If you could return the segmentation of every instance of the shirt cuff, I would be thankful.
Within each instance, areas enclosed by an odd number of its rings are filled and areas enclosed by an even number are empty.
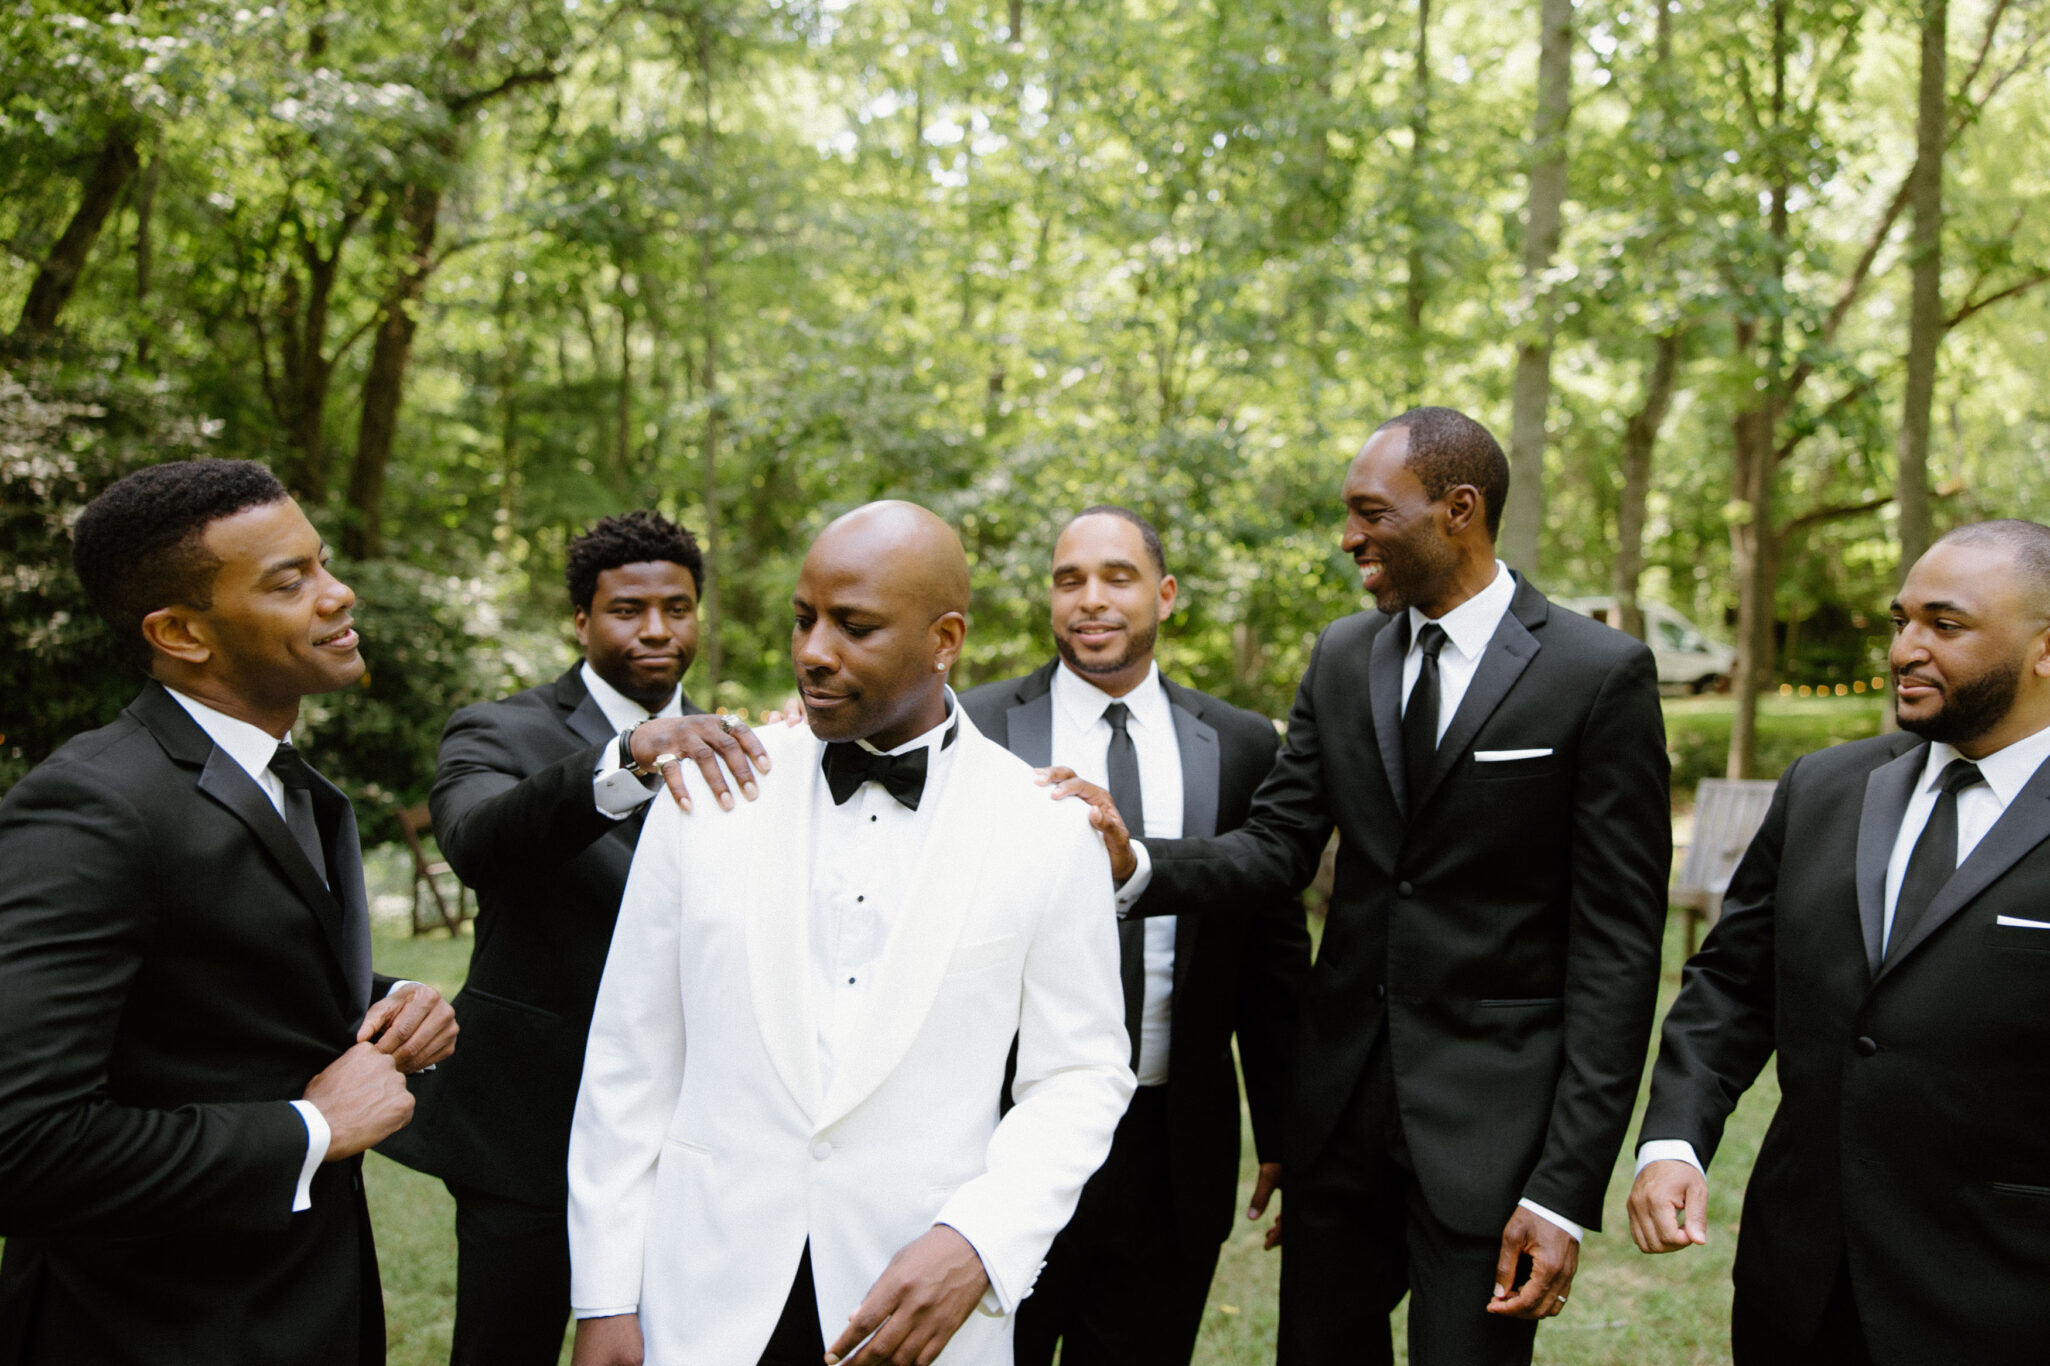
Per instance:
[[[989,1317],[1002,1317],[1014,1311],[1016,1303],[1006,1295],[996,1274],[966,1232],[951,1224],[945,1224],[967,1241],[981,1262],[988,1282],[988,1287],[976,1305],[976,1312]]]
[[[593,793],[594,805],[599,813],[615,821],[629,817],[652,797],[660,784],[659,778],[641,779],[624,768],[620,761],[620,746],[616,738],[600,748],[598,763],[594,770]]]
[[[302,1099],[289,1102],[302,1118],[308,1133],[308,1146],[296,1187],[292,1207],[294,1214],[311,1209],[311,1183],[323,1161],[332,1138],[331,1128],[317,1107],[311,1102]]]
[[[634,1314],[638,1313],[638,1305],[629,1306],[601,1307],[592,1308],[572,1307],[572,1318],[579,1319],[600,1318]]]
[[[1126,918],[1130,910],[1145,892],[1150,882],[1151,867],[1150,856],[1143,841],[1134,839],[1130,845],[1136,861],[1135,871],[1116,892],[1115,901],[1116,912],[1120,919]]]
[[[1518,1205],[1566,1232],[1578,1242],[1584,1240],[1585,1231],[1582,1226],[1527,1198],[1518,1200]]]
[[[1650,1163],[1663,1160],[1676,1160],[1686,1163],[1705,1175],[1705,1167],[1690,1142],[1683,1140],[1649,1140],[1640,1145],[1633,1175],[1641,1174]]]

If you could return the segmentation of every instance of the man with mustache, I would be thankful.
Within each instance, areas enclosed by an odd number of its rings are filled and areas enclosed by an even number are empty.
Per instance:
[[[1121,1005],[1113,892],[1101,847],[1080,808],[1048,801],[1028,766],[982,736],[944,683],[965,639],[970,577],[960,542],[940,518],[910,503],[863,506],[830,524],[809,549],[793,597],[792,661],[810,729],[776,727],[760,735],[774,766],[754,802],[715,811],[697,769],[665,765],[698,800],[652,804],[633,865],[593,1019],[570,1145],[570,1222],[578,1366],[813,1366],[825,1362],[1010,1366],[1012,1317],[1088,1176],[1101,1162],[1132,1091]],[[1006,1059],[1016,1041],[1015,1105],[998,1117]]]
[[[646,805],[662,785],[652,766],[658,755],[734,753],[735,773],[753,776],[740,747],[756,744],[746,730],[701,713],[679,686],[696,653],[704,561],[691,533],[650,509],[602,518],[567,544],[566,579],[582,660],[552,682],[457,712],[443,734],[431,809],[439,846],[458,876],[478,893],[479,910],[469,974],[454,1004],[466,1034],[461,1056],[422,1082],[416,1123],[383,1150],[409,1165],[442,1177],[456,1202],[458,1271],[452,1362],[457,1366],[554,1366],[570,1311],[565,1171],[571,1114],[599,980]]]
[[[1775,1054],[1781,1100],[1746,1189],[1734,1274],[1733,1356],[1743,1366],[1807,1362],[2011,1366],[2042,1361],[2050,1332],[2050,877],[2050,527],[2008,519],[1958,527],[1914,565],[1892,607],[1898,732],[1803,756],[1782,775],[1771,810],[1731,881],[1719,922],[1684,971],[1682,990],[1665,1022],[1629,1205],[1632,1234],[1644,1252],[1668,1252],[1707,1242],[1705,1171],[1738,1098]]]
[[[348,688],[364,675],[350,589],[331,572],[323,539],[268,469],[254,462],[210,460],[153,465],[114,483],[85,508],[74,529],[74,564],[87,593],[147,682],[111,724],[74,738],[13,787],[0,804],[0,1229],[0,1363],[17,1366],[97,1364],[375,1366],[385,1360],[383,1307],[359,1155],[405,1125],[414,1107],[405,1076],[446,1058],[456,1042],[455,1017],[433,988],[374,975],[357,827],[347,797],[310,767],[289,739],[304,698]]]
[[[1120,876],[1147,883],[1131,914],[1221,918],[1310,882],[1334,826],[1339,833],[1330,916],[1304,995],[1283,1133],[1286,1210],[1278,1359],[1285,1365],[1391,1361],[1388,1313],[1408,1294],[1412,1361],[1528,1363],[1538,1322],[1566,1306],[1583,1228],[1598,1228],[1609,1171],[1624,1137],[1653,1020],[1670,853],[1666,755],[1652,657],[1642,643],[1559,608],[1494,557],[1494,538],[1508,490],[1508,462],[1483,426],[1448,408],[1418,408],[1388,420],[1364,444],[1345,476],[1343,545],[1379,609],[1339,619],[1319,639],[1300,684],[1281,754],[1241,828],[1207,840],[1143,840],[1151,868],[1141,869],[1116,815],[1092,792]]]
[[[1236,1035],[1261,1163],[1248,1218],[1262,1215],[1278,1182],[1282,1090],[1309,942],[1299,899],[1280,895],[1213,923],[1162,917],[1120,923],[1125,1015],[1138,1086],[1106,1161],[1085,1189],[1075,1217],[1056,1240],[1039,1282],[1018,1313],[1018,1366],[1047,1366],[1059,1342],[1062,1361],[1077,1366],[1095,1362],[1187,1364],[1194,1348],[1221,1241],[1232,1227],[1240,1151],[1240,1099],[1232,1045]],[[977,687],[962,697],[963,708],[985,733],[1034,766],[1064,765],[1118,792],[1121,807],[1157,838],[1210,834],[1243,822],[1252,793],[1271,768],[1278,741],[1270,721],[1167,679],[1154,662],[1156,635],[1176,603],[1177,585],[1153,525],[1126,508],[1089,507],[1066,524],[1053,548],[1051,622],[1058,658],[1027,676]]]

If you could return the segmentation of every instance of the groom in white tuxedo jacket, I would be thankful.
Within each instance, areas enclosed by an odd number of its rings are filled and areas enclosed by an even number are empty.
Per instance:
[[[958,539],[934,514],[906,503],[880,503],[848,513],[813,543],[794,595],[793,660],[810,727],[766,731],[762,781],[741,768],[736,785],[759,796],[724,813],[691,765],[653,756],[683,803],[657,802],[639,843],[593,1019],[570,1147],[570,1228],[578,1365],[739,1366],[829,1361],[1009,1365],[1012,1315],[1104,1155],[1131,1093],[1109,864],[1081,804],[1053,802],[1025,764],[976,732],[943,683],[964,639],[969,577]],[[1006,1053],[1018,1042],[1015,1107],[998,1119]]]

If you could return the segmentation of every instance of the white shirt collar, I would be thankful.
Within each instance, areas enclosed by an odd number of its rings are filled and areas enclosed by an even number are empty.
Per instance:
[[[880,751],[866,739],[856,740],[856,744],[873,753],[883,753],[891,755],[905,754],[919,748],[939,746],[946,736],[949,729],[958,719],[958,708],[956,696],[951,687],[943,684],[943,689],[946,706],[946,718],[928,731],[887,751]],[[937,754],[931,758],[937,760]]]
[[[165,690],[178,702],[214,743],[261,785],[271,759],[282,742],[276,737],[250,722],[229,715],[167,685]]]
[[[1435,620],[1448,636],[1448,644],[1468,661],[1478,659],[1492,639],[1515,594],[1515,581],[1504,563],[1496,559],[1495,576],[1486,587]],[[1412,651],[1423,625],[1434,620],[1412,606],[1408,611]]]
[[[2046,727],[1974,762],[2003,809],[2009,805],[2050,756],[2050,727]],[[1962,756],[1950,744],[1932,743],[1920,787],[1925,790],[1932,788],[1951,761]]]
[[[580,666],[580,677],[614,731],[621,731],[652,716],[673,717],[681,714],[681,688],[680,683],[660,710],[652,713],[637,702],[621,693],[599,676],[586,659]]]
[[[1144,679],[1123,697],[1114,697],[1071,669],[1064,659],[1057,664],[1051,688],[1054,699],[1079,732],[1086,732],[1102,721],[1106,710],[1114,701],[1126,704],[1131,720],[1143,728],[1164,727],[1171,733],[1172,721],[1166,691],[1160,679],[1157,662],[1151,663]]]

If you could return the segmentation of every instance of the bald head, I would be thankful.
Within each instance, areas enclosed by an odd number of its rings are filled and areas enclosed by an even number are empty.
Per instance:
[[[2022,519],[1998,519],[1959,526],[1937,541],[1938,546],[1975,546],[1993,549],[2003,554],[2009,563],[2012,581],[2020,593],[2024,610],[2050,619],[2050,526]]]
[[[813,731],[827,740],[866,740],[884,750],[913,739],[945,719],[944,681],[964,642],[970,587],[966,555],[953,529],[929,510],[906,501],[883,501],[862,506],[832,522],[811,545],[793,597],[792,656],[799,686]]]

